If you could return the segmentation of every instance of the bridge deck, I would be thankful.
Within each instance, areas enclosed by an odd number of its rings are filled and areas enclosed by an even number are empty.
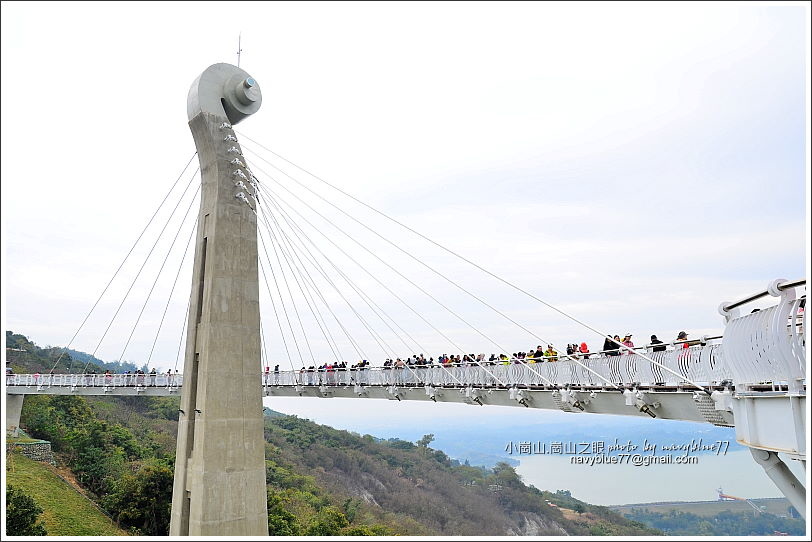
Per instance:
[[[290,386],[350,385],[361,384],[367,386],[471,386],[495,388],[528,387],[557,387],[566,386],[612,388],[616,385],[646,385],[684,388],[689,382],[711,385],[729,382],[733,375],[725,365],[722,351],[718,343],[682,349],[646,353],[656,364],[638,355],[595,355],[575,361],[569,360],[533,363],[526,360],[510,360],[458,366],[438,366],[424,367],[344,369],[284,371],[259,376],[265,385]],[[166,388],[167,393],[174,393],[183,385],[183,376],[179,374],[136,375],[132,374],[65,374],[35,375],[7,375],[8,393],[59,393],[51,388],[70,388],[75,391],[87,388],[108,388],[107,392],[125,393],[121,388]]]
[[[468,403],[474,405],[519,406],[581,412],[647,416],[733,425],[728,401],[735,390],[731,382],[732,373],[726,365],[720,343],[646,353],[656,364],[637,354],[595,355],[584,359],[533,363],[522,360],[484,362],[480,365],[353,369],[281,371],[277,373],[257,373],[257,380],[265,396],[370,398]],[[7,375],[6,393],[11,394],[57,394],[135,396],[179,396],[183,385],[183,375],[86,374],[34,375]],[[760,394],[787,395],[787,383],[766,376],[759,386]]]

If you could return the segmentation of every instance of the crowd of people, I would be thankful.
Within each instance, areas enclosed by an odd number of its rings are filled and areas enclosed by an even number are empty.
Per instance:
[[[602,353],[613,356],[624,354],[631,354],[635,348],[632,338],[633,334],[629,333],[621,340],[619,335],[607,336],[604,342]],[[654,352],[663,351],[667,350],[664,342],[658,339],[656,335],[651,335],[650,342],[647,346]],[[688,348],[690,344],[687,332],[681,330],[675,340],[675,344],[680,343],[682,348]]]
[[[414,354],[405,358],[386,358],[381,367],[387,369],[476,366],[478,365],[491,366],[499,364],[556,362],[560,359],[586,359],[596,355],[605,355],[614,356],[633,353],[642,347],[635,347],[632,339],[633,335],[629,332],[621,339],[619,335],[608,335],[604,341],[603,348],[597,352],[591,353],[586,342],[566,344],[565,354],[560,353],[551,343],[545,347],[539,345],[526,351],[513,352],[510,356],[506,354],[474,354],[452,355],[442,354],[438,356],[426,358],[423,354]],[[348,367],[346,362],[328,362],[320,365],[302,366],[299,372],[301,376],[311,373],[327,373],[329,382],[329,375],[338,371],[354,371],[369,368],[369,361],[363,360]],[[666,344],[651,334],[650,343],[643,348],[656,352],[666,350]],[[680,344],[679,348],[688,348],[690,344],[687,333],[681,330],[674,341],[675,345]],[[278,382],[279,365],[275,366],[274,373]],[[265,372],[267,378],[270,372],[267,366]],[[265,379],[270,383],[270,378]]]
[[[124,386],[158,386],[158,375],[166,375],[166,384],[171,386],[175,384],[175,377],[181,375],[177,369],[169,369],[164,373],[160,373],[153,367],[149,372],[139,369],[135,371],[127,371],[121,373],[124,377]],[[108,369],[104,374],[104,380],[110,381],[113,375]]]
[[[617,335],[606,335],[602,350],[592,353],[585,342],[567,344],[565,350],[566,354],[559,352],[551,343],[545,347],[538,345],[525,351],[514,352],[510,356],[504,353],[487,356],[484,354],[442,355],[426,358],[422,353],[402,358],[387,358],[381,366],[385,369],[391,369],[444,367],[487,366],[530,363],[556,362],[562,359],[586,359],[594,355],[615,356],[634,353],[635,349],[641,350],[633,344],[631,333],[627,333],[622,339]],[[363,360],[348,367],[346,362],[326,363],[319,365],[302,366],[298,373],[304,382],[336,382],[342,379],[336,377],[335,373],[348,371],[357,372],[369,369],[371,363],[367,360]],[[123,384],[119,378],[117,385],[132,386],[158,386],[158,374],[166,376],[165,385],[175,385],[175,380],[180,374],[177,369],[160,373],[153,367],[149,372],[139,369],[118,374],[123,377]],[[102,375],[91,370],[82,374],[83,378],[92,380],[95,384],[112,385],[114,373],[107,369]],[[279,384],[280,371],[278,363],[273,370],[273,378],[269,366],[264,367],[264,383],[269,385]],[[649,344],[642,348],[653,352],[665,351],[667,345],[655,335],[651,335]],[[673,343],[679,348],[688,348],[690,344],[687,333],[681,330]],[[7,362],[6,375],[11,378],[13,372]],[[33,375],[36,383],[44,376],[39,373]]]

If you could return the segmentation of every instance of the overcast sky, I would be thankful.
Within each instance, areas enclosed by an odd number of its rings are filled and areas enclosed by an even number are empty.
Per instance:
[[[599,329],[620,334],[631,332],[640,345],[654,332],[667,341],[684,329],[694,337],[723,331],[717,305],[764,288],[772,279],[805,277],[808,272],[808,229],[809,5],[710,4],[434,3],[62,3],[2,2],[2,131],[3,315],[5,328],[27,335],[39,345],[66,345],[195,150],[186,119],[186,97],[192,81],[211,63],[237,61],[237,37],[242,32],[242,64],[264,91],[261,110],[236,128],[242,133],[397,219]],[[103,342],[103,334],[150,247],[142,242],[71,346],[109,360],[147,361],[189,231],[183,228],[135,332],[133,326],[179,223],[171,223]],[[359,259],[469,352],[496,352],[486,335],[512,353],[540,343],[371,234],[346,223],[358,240],[449,305],[483,334],[478,334],[355,247]],[[556,345],[585,340],[597,350],[600,338],[343,198],[300,171],[285,170],[393,241]],[[164,369],[175,366],[190,283],[189,265],[182,271],[149,364]],[[432,355],[457,352],[359,270],[346,263],[345,269]],[[240,135],[246,157],[265,187],[292,201],[268,174],[311,203],[319,201],[265,163],[285,164]],[[268,304],[263,300],[263,323],[270,362],[290,367]],[[386,357],[344,306],[336,309],[374,364]],[[331,352],[312,321],[303,314],[317,359]],[[325,403],[303,401],[288,408],[313,417]],[[348,341],[336,339],[350,364],[359,358]],[[156,240],[160,219],[143,239]],[[195,160],[174,194],[190,180]],[[184,213],[195,186],[178,207]],[[325,289],[324,296],[341,304],[336,294]]]

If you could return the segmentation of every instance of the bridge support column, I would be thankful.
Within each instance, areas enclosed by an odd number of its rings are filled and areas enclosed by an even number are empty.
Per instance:
[[[215,64],[204,71],[192,86],[187,104],[189,123],[198,151],[202,181],[201,199],[189,311],[181,405],[179,421],[170,528],[170,536],[268,536],[267,496],[265,466],[260,352],[256,188],[231,126],[256,111],[262,101],[258,85],[245,71],[227,64]]]
[[[805,505],[806,499],[804,486],[795,476],[776,453],[765,450],[750,448],[750,451],[757,463],[763,467],[767,475],[785,496],[802,517],[806,518],[806,510]]]
[[[24,397],[22,394],[18,395],[7,394],[6,399],[6,431],[9,436],[17,436],[19,433],[19,426]]]

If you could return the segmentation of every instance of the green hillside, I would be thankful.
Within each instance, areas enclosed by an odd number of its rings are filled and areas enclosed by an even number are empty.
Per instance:
[[[266,466],[270,533],[276,535],[652,535],[660,532],[602,507],[574,500],[567,491],[547,492],[524,484],[511,466],[503,462],[492,469],[463,465],[431,447],[428,436],[416,443],[395,439],[384,440],[335,429],[265,409]],[[166,535],[168,531],[179,401],[178,397],[99,397],[36,395],[25,398],[20,425],[32,436],[50,441],[59,464],[69,468],[88,495],[130,532],[146,535]],[[24,344],[27,352],[14,361],[15,371],[28,371],[53,357],[54,349],[42,350],[22,336],[14,334],[17,344]]]
[[[89,499],[57,475],[53,467],[45,463],[34,461],[16,453],[9,454],[6,467],[7,483],[21,489],[35,500],[43,510],[40,518],[45,525],[49,536],[122,536],[128,534],[118,527]]]
[[[81,372],[84,370],[95,373],[101,373],[108,369],[114,372],[134,371],[139,368],[147,370],[146,365],[139,367],[130,362],[106,362],[84,352],[56,347],[40,348],[25,336],[6,330],[6,357],[15,373],[32,372],[48,373],[53,369],[55,373]]]
[[[673,509],[667,512],[656,511],[646,508],[633,508],[624,514],[628,518],[648,524],[661,530],[668,535],[681,536],[770,536],[780,534],[794,536],[803,536],[807,528],[804,520],[777,516],[766,512],[758,513],[751,511],[736,512],[724,511],[711,515],[702,516]]]
[[[396,439],[382,441],[369,435],[363,436],[321,425],[292,416],[266,418],[266,456],[269,466],[268,482],[283,492],[290,487],[289,472],[309,473],[307,477],[375,522],[382,523],[403,534],[468,535],[650,535],[659,533],[606,508],[577,501],[566,492],[550,493],[524,484],[510,465],[502,462],[492,469],[461,465],[444,454],[427,446],[428,442],[418,444]]]

